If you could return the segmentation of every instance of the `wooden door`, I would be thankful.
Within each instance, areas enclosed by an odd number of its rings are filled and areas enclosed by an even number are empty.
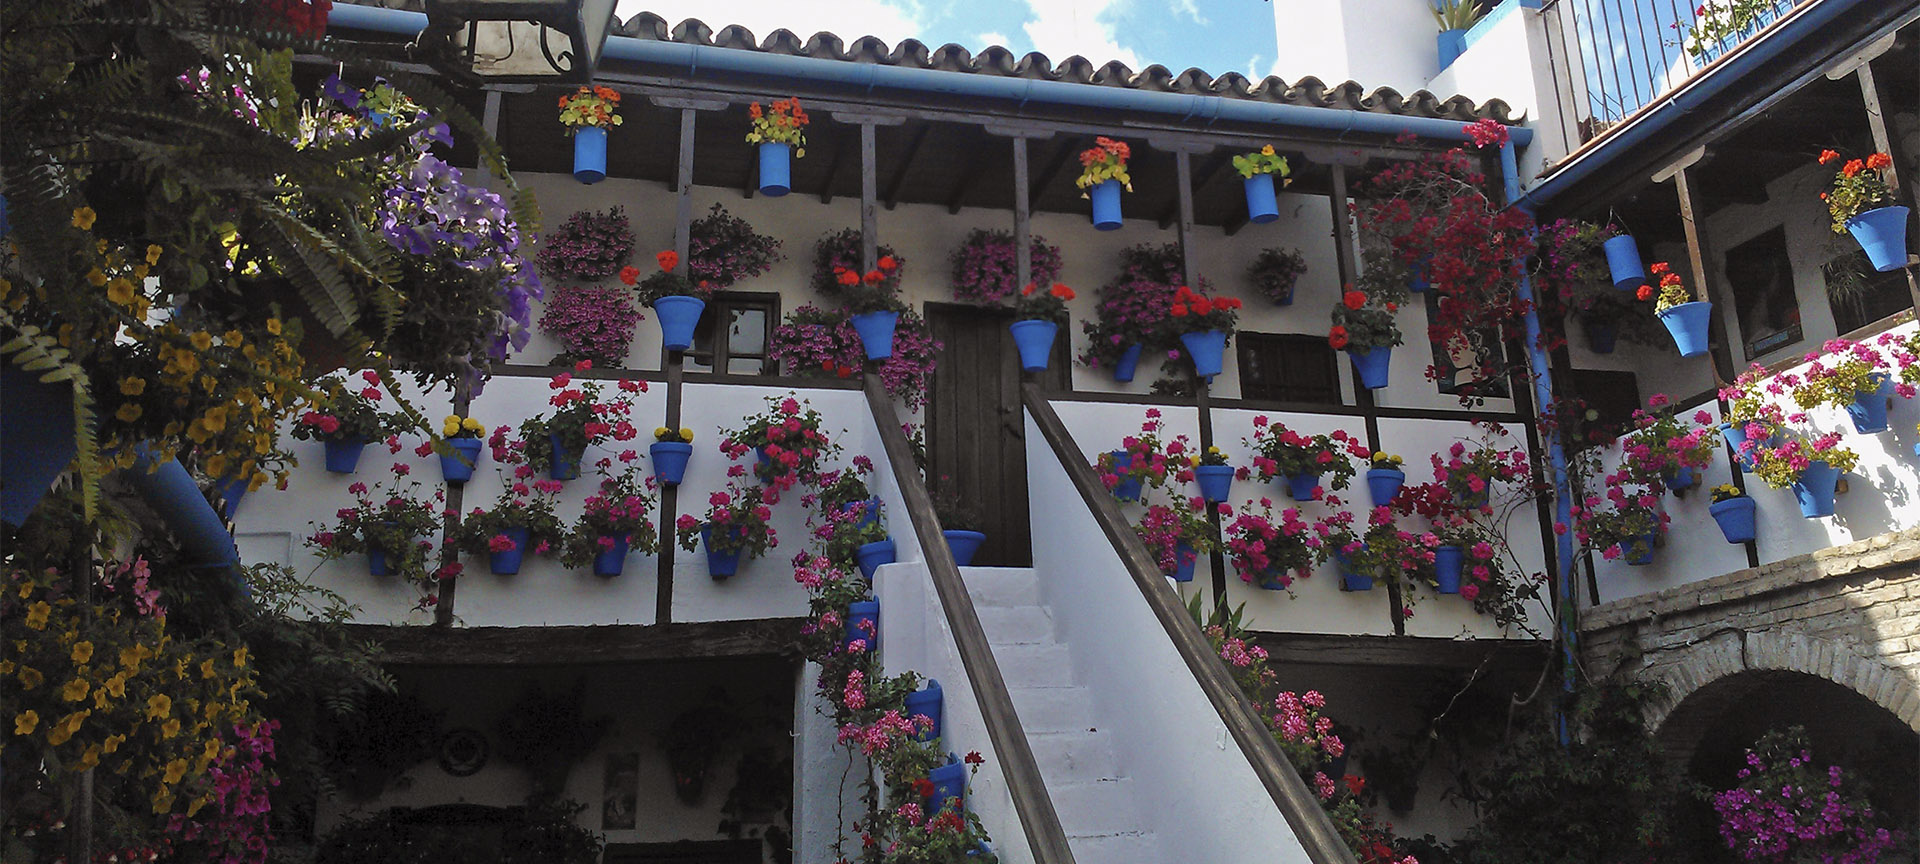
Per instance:
[[[942,344],[927,406],[928,480],[936,494],[954,492],[976,515],[987,538],[972,561],[976,566],[1030,566],[1032,559],[1026,472],[1025,424],[1020,395],[1021,371],[1008,326],[1013,320],[1007,310],[951,304],[928,304],[927,317],[933,337]],[[1062,325],[1047,372],[1042,375],[1043,387],[1067,390],[1070,374],[1066,327]]]

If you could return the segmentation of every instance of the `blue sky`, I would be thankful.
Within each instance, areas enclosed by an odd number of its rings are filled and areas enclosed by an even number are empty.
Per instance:
[[[1267,0],[619,0],[618,13],[623,19],[647,9],[674,23],[693,16],[716,28],[729,23],[745,25],[759,38],[782,26],[804,36],[825,29],[846,38],[871,34],[891,43],[910,37],[935,45],[954,42],[975,50],[998,43],[1019,54],[1037,50],[1056,62],[1076,53],[1098,63],[1117,58],[1136,70],[1156,62],[1176,72],[1195,66],[1217,75],[1231,70],[1259,78],[1272,70],[1276,53],[1273,8]]]

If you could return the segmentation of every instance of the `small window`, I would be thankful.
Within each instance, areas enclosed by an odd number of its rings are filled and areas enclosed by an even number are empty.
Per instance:
[[[1324,404],[1342,404],[1335,353],[1324,336],[1239,332],[1236,337],[1242,398],[1248,400]]]
[[[747,376],[773,375],[776,370],[767,358],[770,334],[778,320],[779,306],[777,294],[723,292],[710,297],[695,330],[693,348],[686,354],[687,367],[692,370]]]
[[[1751,360],[1761,355],[1803,341],[1800,313],[1784,228],[1775,228],[1728,250],[1725,257],[1725,272],[1743,339],[1746,359]]]

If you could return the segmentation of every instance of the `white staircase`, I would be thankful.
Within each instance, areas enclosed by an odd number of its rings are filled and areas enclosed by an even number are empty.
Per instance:
[[[1029,568],[968,568],[962,573],[1076,860],[1085,864],[1159,864],[1165,860],[1141,815],[1135,781],[1123,774],[1111,735],[1096,720],[1096,706],[1088,689],[1076,683],[1069,648],[1057,639],[1052,616],[1042,601],[1035,571]]]

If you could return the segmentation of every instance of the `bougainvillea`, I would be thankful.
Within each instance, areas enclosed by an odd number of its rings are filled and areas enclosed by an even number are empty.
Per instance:
[[[951,256],[953,298],[965,302],[997,304],[1011,297],[1021,284],[1017,278],[1016,249],[1011,232],[974,229]],[[1029,282],[1042,285],[1053,284],[1063,266],[1060,249],[1036,235],[1030,238],[1031,274]]]
[[[636,326],[645,316],[634,304],[632,292],[605,286],[563,286],[555,289],[546,303],[539,321],[540,328],[563,345],[565,350],[554,362],[568,365],[582,359],[594,361],[598,364],[618,367],[625,364]]]
[[[604,212],[584,210],[575,212],[557,229],[543,236],[537,260],[541,274],[551,279],[571,278],[591,281],[615,276],[629,259],[636,242],[623,207],[615,206]]]
[[[691,282],[708,284],[720,289],[728,288],[740,281],[761,276],[770,270],[773,264],[784,258],[779,240],[756,232],[747,221],[728,212],[716,202],[708,215],[690,223],[687,274]]]
[[[1873,864],[1903,841],[1902,835],[1879,826],[1879,818],[1852,776],[1837,765],[1818,768],[1800,726],[1770,732],[1745,753],[1744,766],[1735,774],[1739,782],[1732,788],[1712,795],[1712,804],[1720,820],[1719,830],[1728,847],[1744,861],[1777,862],[1817,861],[1838,864]]]

